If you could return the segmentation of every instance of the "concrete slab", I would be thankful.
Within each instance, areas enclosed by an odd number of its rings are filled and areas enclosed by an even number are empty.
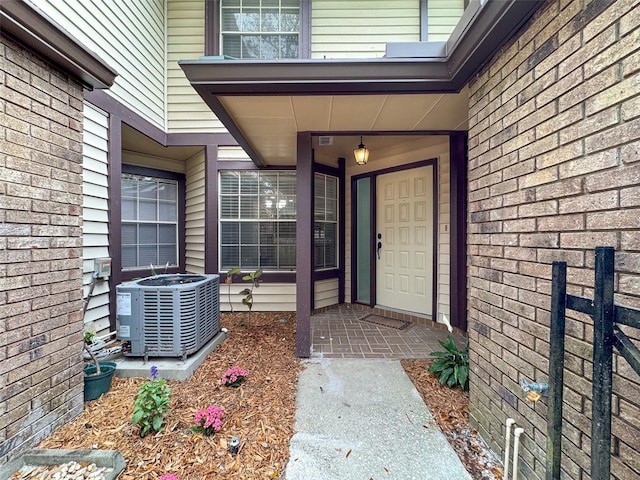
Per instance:
[[[324,359],[308,361],[299,377],[297,397],[296,432],[290,443],[290,459],[285,472],[285,480],[305,480],[319,478],[326,480],[366,480],[370,479],[403,480],[471,480],[470,476],[438,427],[420,396],[398,360],[379,359]]]
[[[98,467],[104,467],[110,469],[106,476],[106,480],[115,480],[124,469],[126,465],[123,456],[117,450],[72,450],[50,449],[33,449],[27,451],[19,457],[6,464],[0,468],[0,478],[2,480],[11,478],[11,474],[19,470],[25,466],[55,466],[64,464],[72,461],[79,462],[88,462],[93,463]]]
[[[115,375],[119,377],[149,377],[151,365],[155,365],[158,369],[159,378],[172,379],[183,381],[189,379],[193,373],[209,354],[215,350],[227,337],[227,330],[223,329],[197,352],[187,357],[184,362],[181,357],[150,357],[146,363],[143,357],[137,357],[121,356],[109,359],[116,363]]]

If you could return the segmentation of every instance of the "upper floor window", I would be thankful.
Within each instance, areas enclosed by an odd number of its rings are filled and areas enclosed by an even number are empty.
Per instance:
[[[221,0],[221,36],[222,54],[236,58],[249,59],[266,59],[299,58],[300,4],[300,0]]]

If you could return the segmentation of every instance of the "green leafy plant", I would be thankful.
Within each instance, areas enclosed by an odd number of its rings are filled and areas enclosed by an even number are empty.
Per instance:
[[[428,371],[436,374],[441,385],[446,385],[451,388],[459,384],[464,391],[468,391],[469,357],[469,342],[468,338],[466,339],[464,349],[459,350],[453,337],[450,334],[445,341],[439,341],[439,344],[445,349],[442,351],[433,352],[429,355],[438,359],[428,367]]]
[[[241,302],[248,307],[250,313],[252,312],[253,302],[253,289],[259,287],[259,278],[263,273],[262,269],[258,269],[257,271],[251,272],[241,278],[244,281],[250,281],[251,285],[240,292],[240,295],[244,295],[244,297]]]
[[[84,332],[84,348],[88,353],[94,364],[96,369],[95,376],[101,374],[101,369],[100,364],[94,352],[93,351],[92,346],[95,335],[93,332]]]
[[[164,421],[164,414],[168,411],[169,399],[171,391],[167,384],[165,379],[158,378],[158,370],[156,366],[151,366],[151,380],[142,383],[140,386],[134,402],[134,407],[132,423],[140,427],[139,435],[144,438],[149,432],[153,431],[157,432],[161,431]]]
[[[233,282],[233,277],[239,273],[240,273],[240,269],[236,266],[228,270],[226,275],[225,282],[227,285],[228,290],[227,291],[228,295],[228,299],[231,312],[232,314],[234,311],[231,296],[231,285]]]

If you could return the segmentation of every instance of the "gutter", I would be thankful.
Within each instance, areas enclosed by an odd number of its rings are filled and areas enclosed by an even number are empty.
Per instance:
[[[113,85],[117,72],[111,68],[108,64],[74,38],[60,26],[29,2],[22,0],[0,0],[0,17],[1,33],[11,37],[21,44],[38,54],[66,73],[75,78],[85,87],[90,90],[97,89],[106,89]]]

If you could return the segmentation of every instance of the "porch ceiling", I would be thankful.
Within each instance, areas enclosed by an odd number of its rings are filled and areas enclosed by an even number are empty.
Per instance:
[[[218,99],[244,137],[249,140],[252,150],[268,165],[296,165],[296,132],[311,132],[331,136],[331,144],[315,148],[315,160],[321,163],[333,164],[340,157],[351,158],[360,140],[359,135],[363,135],[366,146],[373,152],[382,152],[403,145],[407,148],[418,145],[414,138],[399,139],[398,134],[459,130],[467,130],[468,89],[464,88],[460,93],[452,94],[350,95],[292,96],[225,96]],[[314,139],[314,146],[318,147],[317,135]]]

